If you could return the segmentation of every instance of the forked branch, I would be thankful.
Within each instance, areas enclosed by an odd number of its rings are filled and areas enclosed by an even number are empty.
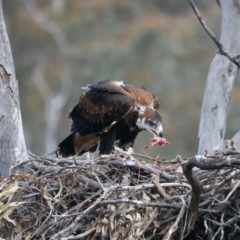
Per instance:
[[[192,8],[200,23],[204,29],[211,38],[215,43],[217,45],[218,49],[216,52],[218,54],[223,55],[229,59],[232,62],[239,68],[240,68],[240,64],[239,60],[240,56],[239,53],[237,56],[233,57],[227,49],[225,49],[225,48],[217,38],[213,32],[210,29],[202,18],[200,13],[195,4],[193,0],[188,0]]]

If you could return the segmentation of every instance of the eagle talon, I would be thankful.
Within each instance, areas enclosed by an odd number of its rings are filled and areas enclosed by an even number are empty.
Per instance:
[[[123,149],[120,148],[116,146],[114,146],[114,154],[116,155],[120,153],[124,153]]]
[[[120,155],[127,156],[127,159],[132,159],[130,160],[134,159],[132,156],[132,155],[134,152],[132,147],[129,147],[127,151],[125,151],[122,149],[116,146],[115,147],[115,156]]]
[[[108,158],[113,156],[113,154],[101,154],[100,157],[100,159],[103,159]]]
[[[133,148],[131,147],[129,147],[127,151],[129,155],[132,155],[134,152]]]

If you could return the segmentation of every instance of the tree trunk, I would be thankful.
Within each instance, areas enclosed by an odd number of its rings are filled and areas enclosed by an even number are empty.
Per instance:
[[[240,131],[238,131],[232,138],[234,141],[234,146],[236,149],[236,150],[240,151]]]
[[[202,107],[198,138],[198,154],[202,155],[206,150],[211,153],[220,146],[224,138],[228,111],[233,87],[237,71],[237,67],[225,57],[217,54],[214,58],[211,64],[207,78]],[[230,53],[232,56],[236,56],[240,51],[240,0],[220,0],[222,16],[221,34],[220,41],[223,45]]]
[[[0,32],[1,30],[0,39],[0,176],[5,177],[9,175],[11,166],[17,162],[28,159],[28,155],[24,139],[23,131],[20,108],[18,88],[18,83],[16,79],[14,66],[12,56],[11,49],[8,37],[4,20],[2,6],[2,0],[0,0]]]

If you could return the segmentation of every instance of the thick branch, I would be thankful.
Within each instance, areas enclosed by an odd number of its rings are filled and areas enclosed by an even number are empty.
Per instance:
[[[194,227],[194,225],[197,219],[197,215],[198,209],[199,204],[201,195],[201,185],[195,174],[192,170],[194,166],[188,161],[182,165],[183,171],[184,174],[188,181],[192,187],[192,194],[190,204],[187,215],[187,221],[186,232],[189,233]]]

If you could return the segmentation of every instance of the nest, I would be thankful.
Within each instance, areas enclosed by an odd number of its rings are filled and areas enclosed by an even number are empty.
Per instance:
[[[169,161],[154,159],[136,154],[129,154],[125,152],[119,152],[103,159],[83,160],[77,158],[61,159],[57,158],[39,157],[23,162],[13,167],[15,173],[0,183],[0,239],[87,239],[149,239],[239,239],[239,199],[238,195],[240,191],[240,152],[230,150],[211,156],[196,156],[183,159],[179,156],[173,160]]]

